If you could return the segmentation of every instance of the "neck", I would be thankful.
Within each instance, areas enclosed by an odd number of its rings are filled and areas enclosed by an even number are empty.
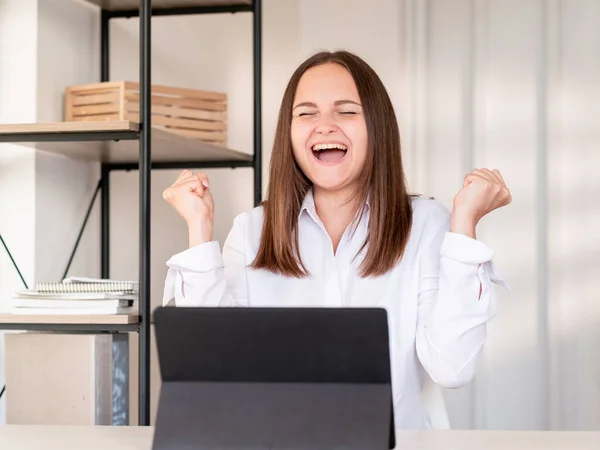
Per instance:
[[[352,191],[326,191],[316,188],[314,190],[314,199],[316,211],[323,224],[332,242],[334,252],[336,251],[342,236],[348,226],[354,218],[357,211],[357,206],[355,201],[348,201]]]

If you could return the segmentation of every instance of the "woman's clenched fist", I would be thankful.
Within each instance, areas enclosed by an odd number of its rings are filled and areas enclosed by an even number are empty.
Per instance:
[[[179,176],[172,185],[163,191],[163,199],[168,202],[185,221],[188,226],[190,234],[190,247],[201,243],[211,241],[214,221],[214,203],[210,188],[208,177],[202,172],[194,174],[192,171],[186,169]]]

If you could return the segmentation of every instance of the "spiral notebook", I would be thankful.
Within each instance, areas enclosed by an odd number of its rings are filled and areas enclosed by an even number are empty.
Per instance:
[[[77,277],[65,278],[62,282],[41,282],[36,284],[35,291],[42,294],[93,293],[108,293],[135,294],[137,291],[138,283],[134,281],[128,281],[105,279],[100,279]]]
[[[109,314],[132,311],[136,306],[138,298],[138,283],[134,281],[74,277],[65,279],[61,282],[37,282],[35,288],[16,292],[12,300],[13,310],[23,313],[33,314],[38,313],[60,313]]]

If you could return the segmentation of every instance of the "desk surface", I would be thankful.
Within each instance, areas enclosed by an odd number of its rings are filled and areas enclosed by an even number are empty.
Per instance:
[[[426,450],[543,450],[572,450],[595,449],[600,448],[600,432],[548,432],[526,431],[397,431],[397,449]],[[153,427],[124,427],[12,425],[0,426],[0,449],[39,450],[70,450],[74,449],[99,450],[150,450],[152,445]]]

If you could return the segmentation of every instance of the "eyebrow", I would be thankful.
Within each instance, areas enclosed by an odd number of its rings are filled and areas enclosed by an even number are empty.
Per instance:
[[[334,102],[334,106],[338,106],[346,104],[353,104],[358,106],[362,106],[360,104],[354,101],[350,100],[339,100]],[[299,107],[311,107],[316,108],[317,106],[315,103],[311,102],[303,102],[296,105],[295,105],[293,109],[295,109]]]

